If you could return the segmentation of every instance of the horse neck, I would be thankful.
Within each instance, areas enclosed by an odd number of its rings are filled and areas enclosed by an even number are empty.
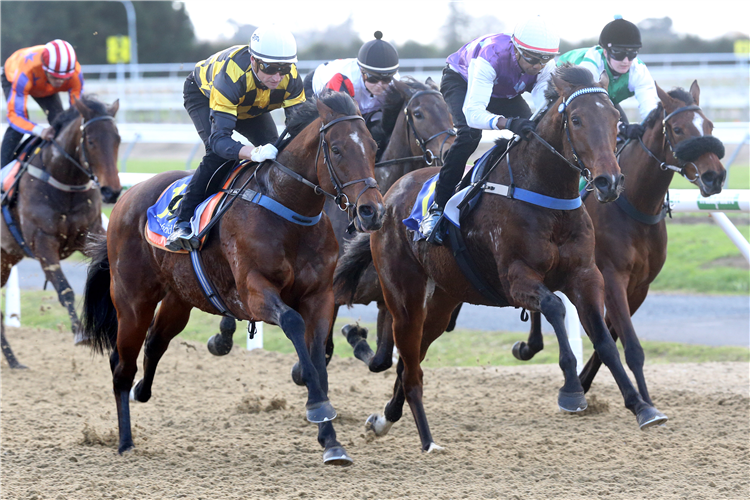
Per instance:
[[[625,194],[629,202],[638,210],[646,214],[656,214],[660,212],[666,194],[674,174],[672,170],[662,170],[659,165],[640,145],[637,141],[633,141],[621,152],[619,160],[621,170],[625,177]],[[663,133],[663,128],[658,124],[645,132],[643,138],[644,145],[658,158],[662,161],[667,161],[667,148]]]
[[[514,183],[517,187],[555,198],[568,199],[575,198],[578,194],[579,172],[572,168],[534,138],[529,141],[523,141],[509,153],[511,166],[513,170]],[[537,133],[559,153],[564,155],[564,145],[567,141],[560,117],[556,115],[542,120],[537,128]]]
[[[402,110],[389,139],[388,144],[380,160],[381,162],[398,159],[422,155],[414,137],[410,132],[406,116]],[[424,161],[420,158],[419,160],[407,161],[401,162],[381,168],[376,169],[376,177],[380,191],[384,193],[401,177],[425,165]]]
[[[57,180],[63,183],[73,185],[86,183],[89,178],[85,173],[66,157],[62,153],[58,147],[53,144],[49,144],[45,149],[42,155],[44,169]],[[55,138],[55,140],[69,156],[73,158],[81,165],[81,138],[82,134],[81,127],[81,122],[82,118],[78,117],[66,125]]]
[[[277,168],[269,167],[266,171],[264,182],[268,195],[293,210],[305,216],[316,216],[322,211],[325,203],[325,197],[315,193],[311,187],[305,185]],[[320,185],[316,160],[316,154],[318,150],[320,121],[316,120],[313,126],[308,126],[279,154],[277,161],[312,183]],[[321,150],[318,159],[318,164],[324,163],[323,153]]]

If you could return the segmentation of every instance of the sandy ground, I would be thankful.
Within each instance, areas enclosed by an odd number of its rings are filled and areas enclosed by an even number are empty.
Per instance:
[[[132,406],[136,450],[118,457],[116,413],[107,359],[73,345],[69,334],[45,330],[9,328],[7,333],[17,355],[31,369],[12,371],[2,362],[1,436],[2,498],[45,499],[132,498],[146,499],[323,498],[337,499],[446,498],[746,498],[750,497],[750,446],[749,366],[745,363],[715,363],[648,366],[646,373],[656,405],[671,418],[666,426],[640,432],[608,373],[599,376],[589,396],[590,410],[576,416],[559,413],[555,398],[562,379],[558,366],[445,368],[425,371],[425,403],[434,438],[446,451],[423,454],[409,410],[388,435],[379,439],[365,433],[363,422],[371,412],[380,411],[389,397],[395,377],[393,368],[384,374],[372,374],[355,359],[334,358],[330,367],[330,397],[340,414],[336,424],[339,439],[356,462],[347,469],[323,465],[315,427],[304,420],[305,390],[294,385],[288,376],[294,357],[260,350],[248,352],[236,347],[226,358],[213,358],[202,345],[175,340],[160,364],[151,402]]]

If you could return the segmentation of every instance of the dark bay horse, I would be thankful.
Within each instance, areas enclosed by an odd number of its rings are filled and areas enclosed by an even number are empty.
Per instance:
[[[619,115],[606,94],[607,78],[596,84],[587,69],[565,66],[556,69],[548,98],[554,100],[539,120],[534,138],[515,146],[489,175],[485,189],[510,193],[509,184],[515,185],[512,197],[521,189],[555,199],[569,209],[552,209],[498,195],[485,194],[475,209],[462,219],[460,230],[475,265],[498,299],[492,302],[466,279],[449,248],[415,240],[402,221],[409,215],[423,183],[437,172],[431,168],[405,175],[386,194],[386,212],[382,229],[372,234],[368,246],[366,235],[359,235],[343,255],[336,274],[336,284],[345,292],[356,287],[357,272],[367,266],[370,254],[378,273],[387,306],[392,315],[395,341],[400,353],[392,400],[387,403],[383,416],[375,414],[368,419],[368,428],[383,436],[402,415],[404,402],[408,400],[424,451],[435,449],[422,400],[422,371],[420,365],[431,343],[444,332],[454,307],[461,302],[498,306],[514,306],[542,312],[554,327],[560,346],[560,364],[566,380],[558,396],[558,407],[569,412],[586,408],[585,396],[576,372],[576,361],[568,342],[564,324],[565,307],[553,291],[562,290],[577,307],[585,329],[622,390],[625,406],[635,414],[641,428],[660,423],[664,416],[641,398],[622,367],[616,347],[604,323],[604,282],[594,262],[594,236],[591,221],[582,205],[571,209],[567,202],[578,200],[578,177],[584,172],[600,202],[614,201],[621,189],[622,177],[615,157],[616,127]],[[495,148],[488,164],[500,159],[500,148]]]
[[[721,192],[726,173],[720,159],[725,151],[721,142],[712,135],[713,124],[699,107],[700,88],[695,80],[688,91],[678,88],[667,93],[656,85],[660,103],[645,120],[646,131],[641,142],[632,141],[625,145],[619,157],[620,167],[625,176],[625,189],[617,203],[604,205],[587,201],[586,206],[594,226],[596,247],[596,263],[605,280],[606,322],[614,339],[621,338],[627,363],[636,380],[639,391],[644,400],[652,404],[643,372],[644,354],[630,318],[645,300],[650,286],[661,270],[667,257],[666,199],[668,188],[676,171],[698,186],[703,197]],[[531,331],[528,343],[514,345],[513,353],[518,359],[529,360],[544,347],[541,330],[537,328]],[[584,390],[588,391],[601,364],[599,356],[594,352],[579,376]]]
[[[448,107],[434,82],[429,77],[424,84],[408,77],[393,82],[386,92],[382,119],[385,132],[389,135],[389,141],[380,162],[375,165],[375,176],[381,193],[385,193],[396,180],[409,172],[432,165],[442,163],[442,158],[455,138],[451,116]],[[353,345],[355,356],[367,363],[375,371],[381,371],[390,367],[392,362],[393,341],[390,315],[385,307],[374,267],[371,266],[361,280],[354,303],[368,304],[373,301],[378,302],[378,354],[373,353],[366,340],[367,330],[355,325],[344,328],[350,333],[347,337]],[[325,210],[331,221],[339,246],[339,254],[343,252],[344,244],[354,236],[348,229],[350,221],[346,212],[339,209],[333,201],[326,200]],[[223,318],[220,327],[221,333],[209,339],[208,348],[215,355],[226,355],[232,348],[235,323],[231,318]],[[327,362],[333,353],[332,330],[328,337],[326,350]],[[302,385],[298,363],[292,370],[293,381]],[[348,301],[337,296],[334,317],[334,323],[340,305]]]
[[[84,251],[87,234],[104,234],[101,219],[102,201],[113,204],[120,194],[121,188],[117,167],[120,139],[114,117],[119,107],[119,100],[108,106],[91,96],[85,95],[52,123],[56,131],[54,142],[45,142],[38,154],[33,155],[25,172],[19,177],[14,197],[5,200],[14,228],[9,227],[4,216],[2,224],[2,287],[6,284],[12,267],[26,256],[39,260],[47,281],[54,286],[60,302],[67,310],[76,339],[80,341],[80,323],[76,314],[74,293],[61,269],[60,262],[77,251]],[[2,336],[2,350],[10,366],[16,368],[21,367],[6,340],[3,327]]]
[[[346,465],[352,462],[337,439],[331,420],[337,415],[328,398],[328,382],[325,359],[325,340],[332,322],[334,302],[332,280],[339,250],[329,221],[324,214],[317,223],[302,225],[285,219],[265,208],[247,201],[244,195],[235,201],[212,230],[200,253],[206,274],[231,314],[241,320],[261,321],[280,326],[294,346],[301,364],[301,375],[308,389],[307,420],[319,424],[318,442],[324,447],[324,463]],[[191,265],[191,256],[163,251],[145,241],[146,212],[168,185],[187,174],[167,171],[128,190],[112,211],[107,238],[94,243],[84,299],[84,327],[99,350],[113,349],[110,359],[119,426],[119,453],[133,448],[128,401],[147,402],[150,398],[157,364],[170,342],[187,324],[192,307],[216,314],[217,310],[205,296]],[[289,124],[290,143],[281,146],[277,160],[249,166],[238,177],[236,185],[271,198],[302,217],[313,218],[321,214],[326,196],[335,196],[342,206],[346,203],[357,227],[365,232],[379,229],[383,213],[382,198],[372,177],[376,147],[352,98],[339,92],[300,105]],[[134,385],[137,357],[145,340],[144,377]]]

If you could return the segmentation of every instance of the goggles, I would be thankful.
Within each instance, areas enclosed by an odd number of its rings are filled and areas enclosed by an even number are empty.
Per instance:
[[[370,74],[363,72],[363,77],[367,83],[375,84],[381,82],[390,83],[393,79],[393,75],[382,75]]]
[[[257,60],[258,64],[258,70],[270,76],[278,74],[285,75],[290,74],[292,68],[292,64],[266,63],[260,60]]]
[[[537,54],[531,55],[520,49],[518,51],[522,58],[528,63],[533,66],[540,64],[545,64],[555,57],[553,56],[555,55]]]
[[[634,60],[637,55],[639,51],[637,48],[628,49],[611,47],[612,48],[607,49],[608,55],[613,59],[617,61],[623,61],[627,57],[630,61]]]

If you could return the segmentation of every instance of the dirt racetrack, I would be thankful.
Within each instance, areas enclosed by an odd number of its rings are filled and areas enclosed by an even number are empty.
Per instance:
[[[116,413],[107,359],[73,345],[69,334],[44,330],[8,328],[9,341],[29,370],[12,371],[2,362],[1,498],[40,499],[189,499],[282,498],[286,499],[585,498],[750,498],[750,446],[749,368],[746,363],[682,364],[647,366],[646,374],[656,405],[671,418],[666,426],[640,432],[633,415],[626,410],[610,374],[601,372],[589,397],[590,410],[579,416],[558,413],[555,398],[563,377],[556,365],[455,368],[425,370],[425,402],[434,438],[446,451],[423,454],[409,410],[383,439],[364,434],[364,420],[373,411],[381,411],[390,394],[396,373],[372,374],[358,360],[333,358],[330,368],[330,398],[340,414],[335,424],[339,439],[356,462],[346,469],[323,465],[315,427],[304,420],[305,389],[293,385],[288,374],[295,358],[271,352],[234,349],[226,358],[213,358],[204,346],[175,340],[160,364],[150,403],[131,406],[136,450],[118,457]]]

